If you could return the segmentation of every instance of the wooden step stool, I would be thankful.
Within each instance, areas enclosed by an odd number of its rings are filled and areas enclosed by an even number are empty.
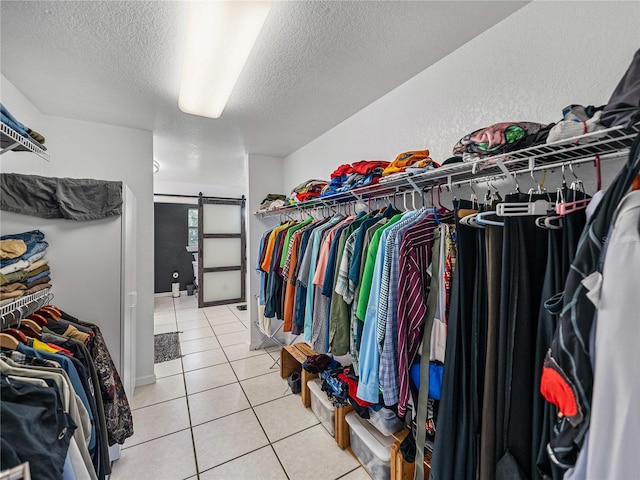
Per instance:
[[[296,343],[282,348],[280,352],[280,374],[283,379],[287,379],[292,372],[296,372],[300,373],[301,379],[301,394],[302,402],[305,407],[310,408],[311,404],[310,393],[307,382],[318,377],[318,375],[310,373],[302,368],[302,364],[308,356],[318,355],[307,343]]]

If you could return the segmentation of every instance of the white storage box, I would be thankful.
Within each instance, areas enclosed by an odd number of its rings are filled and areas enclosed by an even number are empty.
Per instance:
[[[397,416],[393,410],[383,407],[376,411],[371,407],[369,407],[369,416],[370,414],[369,422],[380,431],[383,435],[388,436],[404,428],[404,424]]]
[[[355,412],[350,412],[346,417],[350,432],[350,442],[352,451],[357,457],[361,463],[374,480],[390,480],[391,476],[390,459],[391,461],[391,448],[394,442],[393,436],[387,436],[383,435],[367,421],[360,418]]]
[[[331,436],[335,436],[335,408],[331,401],[327,396],[325,392],[321,390],[322,380],[318,379],[314,379],[307,383],[310,392],[311,406],[312,411]]]

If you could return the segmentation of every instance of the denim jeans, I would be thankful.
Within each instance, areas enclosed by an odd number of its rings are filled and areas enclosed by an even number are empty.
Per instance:
[[[27,251],[20,257],[12,259],[4,259],[0,262],[0,266],[10,265],[18,261],[27,259],[36,254],[43,251],[48,247],[48,243],[44,241],[44,234],[39,230],[35,230],[17,234],[5,235],[0,238],[1,240],[11,239],[15,239],[24,241],[27,247]]]

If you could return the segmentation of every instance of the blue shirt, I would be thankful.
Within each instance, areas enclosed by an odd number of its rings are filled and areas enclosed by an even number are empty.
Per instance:
[[[310,342],[312,339],[312,323],[314,299],[314,291],[313,278],[315,273],[322,235],[324,231],[332,227],[341,220],[341,217],[334,217],[325,224],[313,231],[310,241],[312,250],[311,251],[309,274],[307,281],[307,293],[305,310],[304,333],[304,337],[305,341]]]
[[[94,420],[88,398],[76,369],[71,360],[62,354],[55,354],[35,349],[24,344],[19,343],[17,350],[22,353],[29,356],[34,356],[40,359],[52,360],[58,363],[67,374],[74,390],[81,400],[88,413],[90,421],[92,425],[89,449],[95,448],[95,441],[96,443]]]

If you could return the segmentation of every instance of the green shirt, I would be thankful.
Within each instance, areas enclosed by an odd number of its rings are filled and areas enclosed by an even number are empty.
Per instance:
[[[373,277],[374,268],[378,249],[382,233],[381,224],[377,224],[370,228],[376,229],[371,240],[367,253],[366,260],[360,285],[361,285],[356,315],[359,320],[364,321],[366,313]],[[404,215],[401,214],[397,214],[386,223],[385,227],[390,226],[399,221]]]

